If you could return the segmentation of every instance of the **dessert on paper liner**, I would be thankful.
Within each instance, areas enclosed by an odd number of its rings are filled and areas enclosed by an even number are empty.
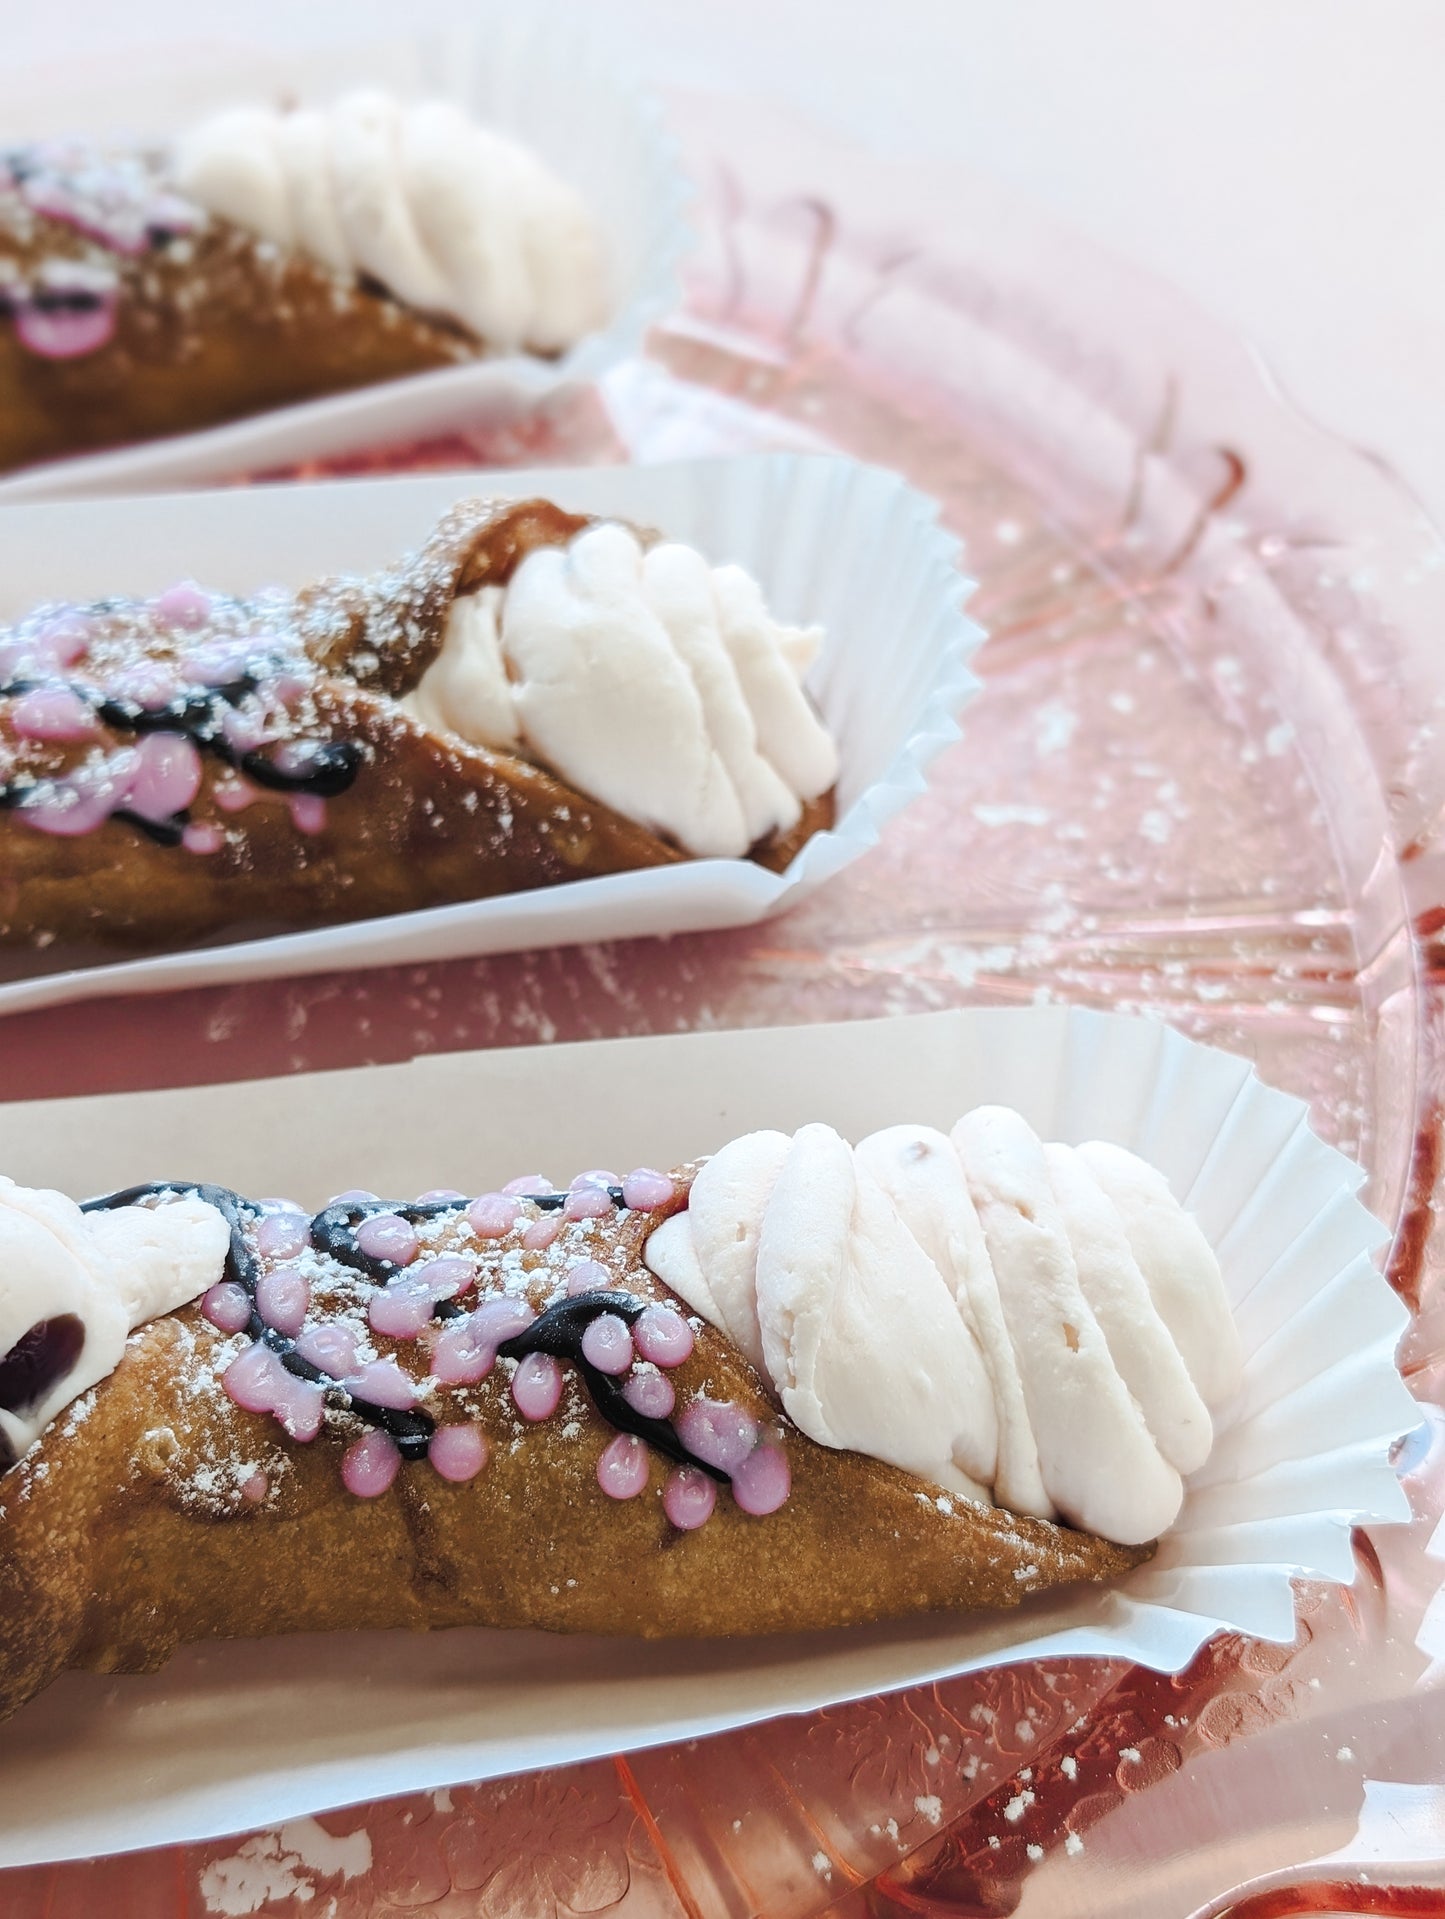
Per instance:
[[[819,884],[875,841],[882,823],[917,791],[976,683],[967,664],[982,635],[962,610],[970,589],[932,503],[883,471],[843,460],[778,455],[669,467],[382,482],[19,509],[24,537],[0,606],[0,810],[0,864],[21,883],[0,891],[0,1011],[91,995],[746,922]],[[177,578],[177,554],[194,554],[192,578]]]
[[[213,477],[392,439],[452,432],[471,412],[538,397],[564,381],[594,376],[638,347],[647,326],[675,303],[685,185],[655,106],[614,70],[609,51],[588,32],[486,6],[464,34],[383,48],[253,49],[234,75],[193,75],[194,88],[159,86],[167,54],[151,52],[154,85],[131,100],[125,132],[112,133],[113,104],[27,96],[19,121],[40,135],[13,139],[0,160],[0,470],[29,468],[0,483],[0,498],[38,497]]]
[[[0,902],[0,945],[45,952],[60,942],[122,952],[230,933],[256,923],[286,929],[399,912],[700,857],[751,858],[777,872],[833,818],[838,749],[801,684],[823,635],[773,620],[754,580],[739,567],[711,567],[694,548],[532,500],[463,499],[440,520],[421,549],[384,572],[236,599],[183,580],[153,597],[43,606],[0,637],[0,866],[10,881]]]
[[[179,1642],[296,1631],[485,1625],[591,1635],[582,1659],[637,1669],[626,1643],[683,1637],[706,1671],[711,1641],[778,1633],[805,1668],[813,1632],[825,1657],[871,1625],[850,1690],[863,1690],[886,1623],[933,1615],[911,1650],[927,1673],[1067,1647],[1177,1664],[1219,1624],[1285,1637],[1293,1628],[1290,1572],[1349,1577],[1349,1521],[1401,1516],[1387,1448],[1414,1415],[1390,1356],[1404,1316],[1368,1257],[1381,1234],[1352,1196],[1358,1172],[1308,1133],[1299,1104],[1261,1086],[1242,1064],[1147,1022],[1079,1014],[965,1014],[954,1124],[890,1123],[850,1139],[825,1121],[738,1131],[699,1161],[582,1172],[556,1188],[538,1172],[400,1197],[345,1190],[316,1211],[211,1183],[149,1182],[84,1203],[13,1182],[0,1189],[7,1286],[0,1295],[0,1583],[14,1589],[0,1628],[0,1703],[44,1732],[48,1683],[67,1667],[160,1673]],[[979,1609],[987,1624],[981,1649],[939,1662],[930,1636]],[[518,1765],[515,1740],[486,1753],[486,1688],[478,1690],[471,1774]],[[881,1118],[907,1108],[903,1072],[877,1093]],[[730,1697],[713,1724],[756,1715]]]

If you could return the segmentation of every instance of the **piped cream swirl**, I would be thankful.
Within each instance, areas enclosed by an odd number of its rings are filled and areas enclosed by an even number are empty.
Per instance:
[[[590,527],[565,546],[538,548],[520,564],[506,588],[488,587],[454,602],[441,653],[403,704],[423,725],[496,750],[524,753],[588,795],[698,856],[740,857],[759,841],[796,825],[805,802],[829,790],[838,776],[837,748],[800,684],[821,642],[821,630],[790,628],[770,616],[756,582],[738,566],[711,567],[692,547],[669,541],[646,549],[626,527],[607,523]]]
[[[220,1212],[199,1198],[178,1196],[154,1207],[132,1206],[88,1214],[60,1192],[27,1188],[0,1176],[0,1366],[34,1330],[56,1322],[76,1321],[74,1356],[55,1379],[40,1381],[38,1392],[27,1396],[18,1380],[0,1411],[0,1452],[22,1456],[66,1405],[116,1369],[131,1331],[197,1297],[222,1277],[230,1232]]]
[[[604,251],[597,226],[579,195],[528,151],[440,101],[404,106],[383,92],[368,90],[349,94],[325,109],[234,108],[203,121],[180,138],[173,155],[175,185],[187,198],[286,249],[301,250],[343,275],[370,275],[405,304],[456,320],[498,350],[563,351],[605,321],[608,308]]]
[[[1045,1146],[1016,1112],[983,1107],[961,1119],[950,1136],[924,1127],[890,1127],[852,1148],[828,1127],[748,1135],[727,1145],[699,1170],[686,1209],[650,1235],[646,1262],[682,1299],[735,1341],[764,1375],[791,1420],[818,1443],[867,1453],[952,1491],[1079,1527],[1123,1544],[1144,1543],[1168,1529],[1182,1505],[1183,1479],[1209,1457],[1216,1409],[1238,1388],[1240,1349],[1217,1260],[1199,1228],[1154,1168],[1114,1145]]]

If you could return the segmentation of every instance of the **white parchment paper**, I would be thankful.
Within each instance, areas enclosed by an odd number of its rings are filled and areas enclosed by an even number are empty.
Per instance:
[[[467,496],[548,497],[573,510],[626,518],[695,545],[716,563],[738,561],[761,582],[772,610],[788,622],[824,625],[827,639],[808,683],[839,744],[838,820],[833,831],[814,835],[781,876],[745,860],[697,860],[309,932],[17,980],[0,986],[0,1013],[105,995],[509,951],[528,947],[742,925],[764,918],[822,883],[874,844],[884,823],[923,788],[928,764],[959,734],[957,715],[978,684],[968,663],[984,635],[963,609],[972,587],[958,572],[959,543],[939,527],[937,505],[888,471],[839,458],[776,453],[639,468],[550,469],[323,484],[15,508],[0,515],[0,624],[47,600],[155,593],[183,575],[240,594],[271,582],[296,586],[329,572],[369,572],[416,548],[449,505]]]
[[[205,1178],[316,1203],[351,1185],[402,1195],[444,1184],[475,1191],[533,1167],[561,1180],[586,1164],[677,1163],[747,1129],[825,1119],[850,1136],[905,1119],[945,1126],[980,1101],[1012,1103],[1048,1138],[1113,1138],[1160,1166],[1219,1248],[1247,1355],[1244,1388],[1158,1557],[1115,1589],[1044,1597],[1007,1616],[954,1617],[771,1640],[654,1644],[488,1631],[298,1638],[189,1649],[154,1677],[66,1676],[0,1729],[0,1866],[143,1847],[239,1831],[334,1806],[670,1741],[1021,1657],[1096,1652],[1175,1670],[1220,1626],[1285,1640],[1294,1632],[1293,1574],[1351,1580],[1350,1524],[1408,1517],[1388,1450],[1420,1417],[1392,1359],[1407,1316],[1372,1262],[1386,1233],[1355,1198],[1362,1172],[1308,1131],[1303,1103],[1260,1085],[1246,1062],[1187,1040],[1159,1023],[1078,1009],[968,1010],[883,1021],[512,1049],[262,1083],[0,1106],[0,1169],[82,1195],[152,1177]]]

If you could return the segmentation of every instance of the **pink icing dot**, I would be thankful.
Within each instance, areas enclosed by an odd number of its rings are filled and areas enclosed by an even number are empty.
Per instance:
[[[249,752],[263,743],[267,737],[264,718],[260,713],[229,706],[222,715],[221,729],[226,742],[238,753]]]
[[[765,1439],[732,1473],[732,1488],[735,1501],[741,1510],[751,1515],[762,1516],[776,1511],[789,1497],[791,1486],[789,1461],[782,1448]]]
[[[351,1326],[338,1322],[327,1322],[306,1330],[296,1341],[296,1353],[333,1378],[343,1378],[355,1372],[358,1362],[358,1336]]]
[[[524,1249],[531,1251],[544,1251],[553,1244],[561,1231],[561,1222],[556,1216],[544,1216],[535,1220],[526,1228],[521,1242]]]
[[[67,612],[50,619],[40,626],[26,644],[34,652],[62,668],[68,668],[78,663],[88,652],[92,637],[92,628],[85,616],[77,612]]]
[[[181,682],[174,672],[157,662],[145,662],[118,672],[106,682],[106,692],[112,698],[130,703],[144,711],[156,711],[169,705],[180,692]]]
[[[570,1221],[607,1216],[613,1211],[613,1203],[605,1188],[595,1185],[584,1185],[570,1188],[563,1206],[563,1216]]]
[[[243,1330],[250,1320],[251,1303],[245,1289],[235,1281],[221,1281],[209,1289],[200,1301],[200,1309],[204,1317],[221,1331],[231,1334]]]
[[[671,1178],[652,1168],[638,1168],[629,1173],[622,1182],[623,1204],[631,1210],[652,1210],[667,1204],[674,1198],[676,1188]]]
[[[432,1318],[433,1298],[428,1288],[409,1277],[374,1293],[368,1304],[368,1319],[372,1330],[385,1336],[403,1339],[416,1337]]]
[[[432,1350],[430,1370],[434,1378],[444,1385],[464,1385],[477,1383],[489,1373],[495,1360],[495,1347],[472,1322],[468,1321],[444,1327]]]
[[[243,678],[250,664],[254,648],[252,641],[219,640],[193,647],[180,658],[178,665],[188,684],[221,687]]]
[[[757,1424],[748,1413],[736,1405],[701,1397],[687,1404],[675,1422],[678,1435],[689,1452],[705,1463],[731,1474],[750,1454],[758,1440]]]
[[[618,1315],[603,1312],[587,1326],[582,1337],[582,1352],[587,1361],[606,1375],[620,1375],[628,1371],[633,1361],[633,1340],[626,1322]]]
[[[617,1174],[607,1169],[589,1169],[576,1175],[569,1184],[569,1190],[587,1186],[596,1186],[604,1188],[617,1187],[620,1183]]]
[[[279,1268],[265,1272],[256,1285],[256,1306],[263,1320],[275,1330],[290,1337],[300,1333],[311,1300],[308,1282],[293,1268]]]
[[[668,1475],[663,1492],[663,1510],[673,1526],[684,1531],[696,1529],[705,1523],[713,1512],[716,1502],[716,1490],[714,1482],[696,1467],[683,1465],[676,1468]]]
[[[216,854],[224,846],[226,839],[225,831],[216,824],[207,822],[203,823],[191,822],[184,827],[182,833],[182,844],[185,850],[193,854],[203,856]]]
[[[648,1482],[649,1466],[647,1448],[638,1437],[628,1434],[618,1434],[604,1449],[599,1458],[596,1471],[597,1480],[603,1492],[613,1499],[622,1500],[633,1498],[644,1490]]]
[[[310,682],[298,674],[283,671],[257,685],[258,695],[269,703],[289,711],[298,705],[308,690]]]
[[[399,1265],[409,1264],[418,1254],[419,1243],[411,1225],[397,1214],[383,1213],[369,1216],[358,1225],[355,1236],[358,1249],[369,1258],[386,1261]]]
[[[265,1473],[257,1471],[244,1482],[240,1489],[240,1494],[243,1501],[249,1504],[257,1504],[265,1500],[269,1492],[269,1479]]]
[[[639,1353],[643,1358],[663,1367],[672,1367],[682,1364],[690,1355],[694,1346],[694,1334],[686,1320],[673,1309],[664,1305],[652,1304],[647,1306],[633,1328],[633,1337]]]
[[[192,581],[182,581],[166,589],[151,602],[151,609],[157,619],[168,626],[194,631],[205,625],[212,615],[214,605],[213,596]]]
[[[278,771],[290,777],[309,778],[323,760],[324,742],[312,739],[291,739],[282,743],[272,757],[272,763]]]
[[[418,1389],[392,1358],[366,1363],[341,1382],[352,1396],[390,1410],[410,1410],[416,1401]]]
[[[216,805],[225,813],[238,813],[262,797],[260,789],[240,775],[234,774],[214,785],[213,794]]]
[[[365,1189],[347,1189],[328,1200],[327,1209],[335,1207],[347,1207],[376,1201],[380,1195]]]
[[[566,1289],[569,1296],[575,1297],[584,1292],[608,1288],[612,1275],[598,1262],[589,1260],[575,1263],[568,1270],[566,1277]]]
[[[479,1237],[490,1239],[503,1237],[512,1228],[521,1210],[517,1201],[512,1197],[499,1193],[486,1193],[475,1199],[467,1209],[467,1219],[472,1229]]]
[[[488,1456],[488,1445],[482,1432],[478,1426],[457,1424],[438,1428],[429,1441],[428,1454],[431,1465],[444,1479],[456,1483],[463,1483],[475,1477],[485,1466]]]
[[[480,1336],[487,1339],[495,1346],[525,1330],[537,1316],[527,1299],[500,1293],[483,1300],[471,1317],[471,1321]]]
[[[99,737],[99,731],[92,709],[70,688],[58,685],[37,687],[16,699],[11,710],[11,722],[17,737],[34,740],[72,743]]]
[[[623,1386],[623,1397],[634,1410],[645,1417],[664,1419],[670,1416],[674,1408],[676,1394],[671,1381],[653,1366],[648,1365],[634,1371]]]
[[[400,1468],[401,1456],[393,1440],[383,1431],[373,1430],[352,1444],[343,1455],[341,1473],[343,1484],[350,1493],[361,1498],[376,1497],[386,1492],[394,1481]]]
[[[461,1255],[443,1254],[425,1261],[412,1269],[408,1276],[409,1282],[426,1288],[432,1302],[453,1298],[467,1291],[476,1283],[477,1270],[473,1261]]]
[[[143,736],[137,747],[141,764],[131,785],[127,803],[135,811],[150,820],[164,820],[190,806],[199,792],[202,776],[201,756],[190,740],[181,734],[164,731]]]
[[[255,1413],[270,1413],[278,1391],[284,1385],[285,1373],[278,1356],[262,1342],[256,1341],[233,1360],[223,1376],[223,1386],[229,1398],[243,1410]]]
[[[309,1243],[309,1222],[299,1213],[270,1213],[261,1219],[255,1228],[255,1244],[258,1254],[265,1258],[284,1260],[293,1258],[304,1250]]]
[[[96,306],[84,310],[40,308],[31,301],[18,302],[15,314],[16,335],[21,344],[40,357],[59,360],[81,357],[99,350],[114,336],[116,325],[116,301],[113,295],[101,298]]]
[[[431,1189],[417,1196],[416,1203],[420,1205],[427,1204],[457,1202],[464,1202],[467,1196],[456,1189]]]
[[[327,823],[327,803],[325,799],[315,794],[293,793],[286,798],[293,826],[299,832],[313,837],[324,831]]]
[[[536,1422],[546,1419],[555,1411],[560,1400],[563,1382],[561,1369],[555,1359],[544,1353],[532,1353],[525,1356],[518,1365],[512,1384],[512,1397],[518,1410],[525,1419]]]
[[[278,1387],[274,1396],[272,1410],[288,1436],[300,1443],[311,1443],[321,1429],[325,1407],[324,1392],[320,1385],[283,1373],[284,1383]]]
[[[20,819],[34,829],[60,837],[78,837],[93,831],[109,817],[114,808],[113,800],[82,794],[73,783],[55,782],[47,789],[39,790],[39,796],[22,802],[18,810]]]
[[[34,828],[60,837],[75,837],[97,829],[122,804],[140,762],[135,749],[123,749],[101,761],[77,767],[68,777],[33,790],[35,797],[27,797],[18,808],[20,818]]]
[[[543,1194],[551,1193],[554,1189],[550,1181],[540,1174],[527,1174],[515,1178],[507,1182],[501,1190],[504,1196]]]

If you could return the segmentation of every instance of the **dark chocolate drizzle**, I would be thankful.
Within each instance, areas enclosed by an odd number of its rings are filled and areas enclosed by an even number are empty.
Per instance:
[[[192,1182],[152,1182],[83,1202],[82,1211],[110,1210],[134,1204],[146,1198],[171,1193],[197,1196],[217,1209],[225,1219],[231,1233],[222,1277],[241,1285],[252,1305],[246,1330],[252,1339],[266,1344],[294,1376],[319,1385],[367,1423],[387,1431],[405,1458],[423,1458],[436,1423],[424,1412],[385,1408],[351,1394],[341,1382],[296,1352],[293,1340],[266,1324],[255,1303],[258,1284],[265,1268],[246,1240],[246,1225],[263,1214],[257,1203],[224,1188]]]
[[[81,287],[48,287],[43,285],[18,291],[13,284],[0,283],[0,317],[14,317],[27,309],[47,313],[67,311],[79,313],[98,311],[105,303],[107,295],[97,289]]]
[[[293,752],[306,751],[305,767],[283,768],[262,748],[238,749],[224,735],[224,712],[257,689],[268,667],[279,667],[281,662],[260,657],[235,679],[216,687],[190,687],[164,706],[154,707],[106,693],[84,681],[63,675],[0,681],[0,699],[17,698],[44,685],[63,685],[110,729],[137,735],[164,731],[182,734],[201,750],[268,790],[328,799],[338,796],[355,783],[365,752],[358,742],[302,739],[286,742]],[[120,807],[110,817],[128,823],[164,846],[180,845],[189,814],[186,810],[157,822]],[[23,781],[0,782],[0,807],[20,806],[40,782],[28,777]]]
[[[555,1191],[539,1194],[532,1194],[521,1196],[529,1203],[544,1211],[561,1209],[570,1195],[567,1191]],[[610,1186],[605,1189],[614,1206],[619,1209],[625,1206],[622,1186]]]
[[[674,1461],[695,1467],[726,1485],[730,1475],[698,1458],[686,1448],[670,1422],[640,1414],[627,1402],[620,1379],[601,1372],[587,1360],[581,1344],[588,1326],[604,1314],[614,1314],[633,1326],[648,1304],[625,1292],[598,1289],[562,1299],[550,1306],[525,1330],[499,1344],[498,1355],[518,1359],[536,1351],[572,1363],[583,1378],[597,1411],[618,1430],[634,1435]]]
[[[530,1353],[543,1353],[575,1367],[600,1415],[619,1432],[635,1436],[668,1459],[694,1467],[725,1485],[729,1475],[689,1451],[670,1422],[639,1413],[625,1397],[622,1380],[599,1371],[586,1357],[582,1344],[587,1328],[602,1315],[614,1314],[633,1327],[651,1302],[619,1289],[594,1289],[556,1301],[521,1332],[498,1344],[497,1355],[519,1361]],[[247,1332],[277,1353],[287,1370],[337,1396],[363,1420],[388,1432],[407,1459],[424,1458],[436,1423],[426,1412],[385,1409],[350,1395],[343,1384],[295,1352],[294,1341],[265,1324],[256,1306],[256,1289],[265,1267],[246,1240],[246,1226],[263,1215],[260,1205],[227,1189],[188,1182],[152,1182],[86,1201],[81,1210],[109,1210],[168,1193],[195,1195],[215,1207],[226,1220],[231,1234],[222,1277],[240,1284],[252,1303]],[[312,1247],[383,1287],[407,1268],[366,1254],[356,1243],[356,1228],[366,1217],[392,1213],[412,1223],[465,1210],[466,1201],[394,1202],[378,1199],[329,1205],[310,1219]],[[526,1201],[552,1211],[566,1203],[566,1192],[521,1196]],[[435,1304],[433,1318],[465,1317],[470,1309],[451,1299]],[[607,1189],[616,1207],[624,1205],[620,1186]]]

